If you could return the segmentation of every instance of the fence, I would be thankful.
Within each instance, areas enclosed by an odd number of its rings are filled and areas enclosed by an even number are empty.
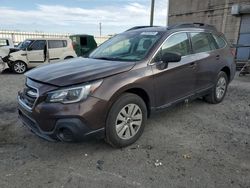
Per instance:
[[[15,45],[16,45],[21,42],[22,42],[26,39],[39,38],[57,38],[68,37],[71,35],[68,33],[62,34],[58,33],[54,33],[36,32],[28,32],[16,31],[0,30],[0,38],[11,38],[13,41]],[[107,36],[103,36],[101,37],[95,37],[95,39],[98,45],[99,45],[111,37]]]

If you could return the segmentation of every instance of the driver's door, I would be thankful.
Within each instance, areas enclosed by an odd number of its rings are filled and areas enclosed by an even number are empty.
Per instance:
[[[29,63],[31,67],[35,67],[39,65],[43,64],[47,62],[46,53],[47,48],[46,41],[47,40],[37,40],[33,42],[27,50],[27,58]]]
[[[166,107],[179,100],[180,100],[193,93],[195,86],[196,65],[189,56],[190,56],[191,52],[189,39],[187,33],[183,32],[184,33],[177,33],[172,35],[166,40],[161,48],[158,52],[155,57],[158,57],[151,62],[152,70],[154,75],[156,103],[157,107]],[[163,55],[165,53],[179,53],[182,57],[180,62],[169,62],[163,69],[161,65],[162,62],[156,62],[159,56]]]

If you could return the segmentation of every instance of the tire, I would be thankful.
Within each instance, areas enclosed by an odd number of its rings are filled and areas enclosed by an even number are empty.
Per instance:
[[[140,138],[143,132],[147,118],[147,108],[145,103],[142,98],[137,95],[130,93],[125,93],[113,104],[108,114],[106,125],[106,142],[110,144],[111,146],[121,148],[119,147],[124,147],[130,145]]]
[[[222,71],[218,74],[216,81],[216,82],[213,88],[212,89],[210,94],[204,97],[205,101],[212,104],[217,104],[223,101],[224,98],[226,94],[228,85],[228,78],[226,73]],[[218,92],[222,92],[221,93],[219,96]]]
[[[65,60],[74,58],[72,56],[68,56],[63,59]]]
[[[12,67],[12,71],[17,74],[22,74],[26,72],[27,70],[27,66],[24,62],[20,61],[17,61],[13,63]]]

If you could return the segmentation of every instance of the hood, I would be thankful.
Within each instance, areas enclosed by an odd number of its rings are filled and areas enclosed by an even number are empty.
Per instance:
[[[25,75],[30,78],[36,81],[51,84],[57,86],[66,86],[74,84],[78,84],[99,79],[130,70],[135,64],[134,62],[129,62],[111,61],[95,59],[84,58],[80,57],[81,58],[76,58],[68,60],[58,63],[47,65],[39,67],[27,72]]]
[[[21,49],[15,48],[5,47],[1,47],[0,50],[0,57],[4,58],[5,57],[9,55],[11,53],[19,51]]]
[[[22,50],[18,48],[10,48],[9,50],[10,52],[8,53],[11,53],[16,52]]]

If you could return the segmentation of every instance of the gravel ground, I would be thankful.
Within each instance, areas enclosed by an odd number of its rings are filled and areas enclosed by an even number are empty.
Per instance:
[[[24,75],[6,74],[0,74],[0,184],[0,188],[19,187],[31,188],[38,187],[53,187],[57,188],[70,187],[108,187],[185,187],[215,187],[224,188],[250,187],[250,76],[237,78],[230,84],[226,98],[221,104],[215,105],[208,104],[198,99],[188,104],[182,104],[161,113],[155,115],[149,119],[143,135],[135,144],[123,149],[113,149],[102,141],[96,140],[77,144],[55,143],[48,142],[37,137],[27,130],[18,120],[16,104],[16,95],[18,90],[22,88],[24,81]]]

